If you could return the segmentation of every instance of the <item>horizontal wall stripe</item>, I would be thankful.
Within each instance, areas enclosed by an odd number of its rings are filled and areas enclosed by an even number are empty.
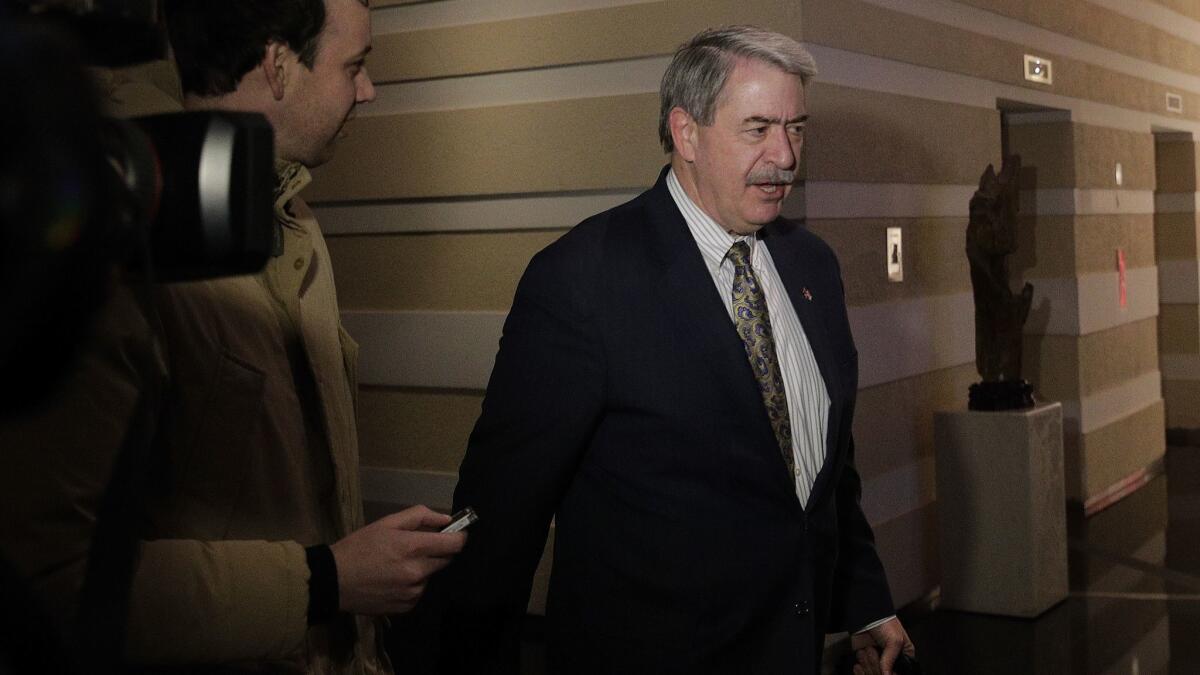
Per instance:
[[[1181,381],[1200,381],[1200,354],[1178,354],[1162,353],[1160,359],[1162,376],[1164,380]],[[1200,400],[1193,403],[1200,410]]]
[[[960,410],[966,408],[969,386],[979,380],[974,361],[969,363],[875,386],[862,388],[858,391],[853,429],[856,447],[855,466],[864,482],[895,468],[916,462],[923,456],[933,456],[933,410]]]
[[[1072,479],[1068,479],[1068,498],[1085,503],[1098,496],[1107,494],[1143,472],[1147,474],[1156,471],[1165,452],[1165,412],[1163,399],[1159,400],[1110,424],[1081,435],[1074,434],[1067,424],[1064,429],[1064,448],[1066,452],[1067,476],[1073,476],[1070,468],[1077,460],[1084,469],[1078,476],[1083,481],[1072,486]]]
[[[363,385],[480,389],[486,388],[505,320],[506,312],[364,311],[342,311],[342,320],[347,330],[361,346],[359,372]],[[850,308],[849,313],[860,355],[860,387],[872,386],[974,361],[973,299],[969,293]],[[907,358],[895,358],[898,353],[906,354]]]
[[[1200,213],[1156,213],[1153,218],[1154,250],[1157,262],[1162,262],[1174,260],[1195,260],[1200,257]]]
[[[630,200],[640,194],[640,189],[577,194],[563,193],[547,196],[526,196],[476,199],[418,200],[402,202],[329,205],[316,205],[314,209],[324,232],[331,235],[527,230],[534,229],[563,229],[571,227],[586,218]]]
[[[653,128],[657,112],[657,96],[648,93],[459,110],[364,117],[351,121],[336,158],[316,172],[317,179],[310,191],[311,200],[364,200],[591,190],[646,185],[665,159],[656,146]],[[580,123],[621,130],[620,137],[602,146],[580,143],[578,133]],[[1081,192],[1077,209],[1118,208],[1115,192]],[[1139,191],[1126,191],[1130,196],[1121,195],[1119,211],[1146,209]],[[493,157],[503,156],[514,170],[502,174],[492,170]],[[441,158],[435,162],[425,162],[421,170],[413,170],[409,157]],[[946,166],[941,172],[954,170],[954,182],[962,183],[964,170]],[[533,127],[538,129],[536,141],[528,138]],[[813,93],[829,97],[831,90]]]
[[[1183,193],[1154,193],[1154,210],[1159,213],[1193,213],[1200,212],[1200,192],[1187,192]]]
[[[1166,425],[1168,429],[1188,430],[1184,437],[1194,439],[1200,431],[1200,400],[1200,379],[1183,379],[1175,380],[1165,378],[1163,384],[1166,413]],[[1185,444],[1194,445],[1193,441]]]
[[[1048,92],[1120,106],[1127,109],[1193,121],[1200,119],[1200,95],[1192,92],[1073,59],[1054,52],[1037,50],[1055,61],[1054,85],[1027,82],[1022,75],[1022,57],[1031,51],[1025,44],[1007,41],[854,0],[842,0],[835,3],[811,3],[805,6],[805,37],[808,41],[921,65],[943,71],[954,71],[1035,92]],[[1166,92],[1179,89],[1185,109],[1180,113],[1168,113],[1165,106]],[[964,50],[961,45],[971,45],[972,49]]]
[[[360,465],[394,467],[436,472],[455,471],[461,463],[471,430],[479,416],[484,393],[477,390],[363,386],[359,390],[357,410]]]
[[[807,97],[809,118],[806,132],[805,179],[846,182],[977,185],[984,167],[994,162],[1000,153],[1001,129],[999,112],[970,106],[833,85],[818,80],[810,85]],[[955,152],[939,153],[930,149],[942,147],[947,138],[955,138]]]
[[[808,228],[824,240],[839,256],[847,304],[854,307],[926,297],[966,292],[971,288],[969,264],[964,252],[967,225],[965,217],[887,218],[883,217],[826,219],[807,219]],[[889,228],[900,228],[903,240],[904,258],[903,263],[904,279],[902,283],[889,281],[887,271],[887,240]]]
[[[497,73],[435,80],[424,80],[376,85],[376,101],[355,108],[356,117],[371,117],[443,110],[465,109],[580,98],[658,92],[660,81],[669,61],[665,56],[605,63],[574,65],[534,70]]]
[[[1160,353],[1193,353],[1200,344],[1200,305],[1190,304],[1161,304],[1158,322],[1158,339]]]
[[[1117,249],[1123,250],[1127,269],[1150,267],[1156,265],[1155,216],[1150,214],[1098,214],[1049,217],[1036,216],[1036,231],[1032,233],[1037,263],[1050,263],[1049,258],[1063,256],[1063,266],[1070,270],[1066,274],[1056,271],[1046,273],[1029,271],[1025,274],[1029,276],[1054,277],[1112,271],[1117,269]],[[1039,246],[1044,235],[1063,226],[1067,231],[1051,233],[1047,245],[1064,234],[1072,240],[1061,248]],[[1055,269],[1055,265],[1047,265],[1046,269]]]
[[[904,515],[936,500],[934,456],[920,457],[916,462],[904,465],[863,481],[861,504],[868,521],[872,523],[882,523]]]
[[[360,380],[367,385],[485,389],[495,358],[506,312],[369,311],[343,311],[343,324],[361,345]],[[849,317],[860,355],[860,387],[865,388],[975,361],[973,296],[969,292],[850,307]],[[1079,279],[1035,279],[1035,298],[1027,332],[1033,334],[1084,335],[1157,316],[1157,268],[1131,270],[1128,281],[1130,304],[1125,311],[1116,310],[1116,273],[1087,275]],[[1049,319],[1038,323],[1039,311],[1050,311]]]
[[[1083,99],[997,82],[979,77],[950,72],[807,42],[806,46],[818,63],[820,81],[839,85],[992,109],[996,109],[998,101],[1003,100],[1071,111],[1073,121],[1099,126],[1147,133],[1155,126],[1180,131],[1200,133],[1200,122],[1158,114],[1133,110],[1102,102]]]
[[[947,0],[865,0],[881,7],[1025,46],[1034,51],[1067,57],[1129,75],[1200,93],[1200,78],[1178,68],[1172,68],[1111,50],[1098,45],[1015,19]]]
[[[803,42],[804,46],[814,57],[819,69],[818,81],[861,89],[995,110],[998,87],[1005,87],[1009,95],[1025,92],[1017,87],[1006,87],[986,79],[959,74],[808,42]],[[1061,96],[1062,102],[1058,107],[1068,107],[1071,100]]]
[[[341,315],[345,328],[361,346],[359,368],[360,384],[373,385],[478,389],[485,389],[495,359],[506,313],[500,312],[383,312],[343,311]]]
[[[1078,334],[1085,335],[1158,316],[1159,310],[1157,267],[1127,269],[1126,276],[1127,308],[1119,308],[1119,272],[1087,274],[1077,278],[1080,320]]]
[[[651,93],[470,109],[351,119],[333,160],[314,171],[314,181],[306,195],[309,201],[360,201],[589,191],[641,187],[651,183],[666,160],[657,142],[658,96]],[[587,130],[602,129],[603,143],[592,142]]]
[[[947,185],[837,182],[831,181],[808,181],[803,190],[804,204],[787,215],[800,216],[803,209],[808,219],[841,219],[878,217],[889,218],[950,217],[969,217],[969,201],[978,187],[974,185]]]
[[[1159,276],[1159,304],[1193,304],[1200,303],[1200,261],[1192,260],[1160,260],[1158,264]]]
[[[568,12],[656,2],[658,0],[513,0],[482,2],[478,0],[446,0],[396,5],[387,2],[381,3],[377,3],[372,12],[372,30],[376,35],[540,16]]]
[[[1075,214],[1084,215],[1113,214],[1154,214],[1153,190],[1117,190],[1095,189],[1075,190]]]
[[[495,72],[537,69],[571,64],[606,62],[645,57],[670,55],[682,43],[701,30],[718,24],[751,23],[795,34],[800,20],[800,4],[768,0],[743,0],[735,4],[722,0],[664,0],[554,13],[401,32],[376,33],[371,61],[372,76],[379,82],[432,79]],[[490,4],[475,0],[474,5]]]
[[[1117,271],[1087,274],[1075,278],[1029,279],[1034,288],[1034,297],[1029,319],[1026,324],[1026,334],[1071,335],[1084,335],[1157,316],[1159,311],[1157,267],[1128,269],[1126,274],[1127,308],[1119,308],[1119,279]]]
[[[568,193],[545,195],[479,198],[427,199],[387,202],[347,203],[312,203],[324,232],[330,235],[550,229],[568,228],[588,217],[633,199],[641,189]],[[785,215],[795,218],[819,219],[969,217],[969,200],[977,187],[965,185],[924,185],[807,181],[785,204]]]
[[[1154,123],[1177,131],[1200,130],[1200,123],[1166,114],[1148,114],[1105,104],[1086,101],[1012,84],[1003,84],[976,77],[966,76],[875,58],[876,65],[887,64],[883,71],[899,68],[906,73],[898,79],[893,72],[888,77],[876,68],[864,68],[845,59],[832,59],[829,54],[840,50],[809,44],[821,68],[821,80],[832,83],[848,77],[845,83],[863,88],[921,96],[919,89],[935,89],[942,92],[936,100],[974,104],[980,107],[995,108],[997,98],[1041,104],[1049,107],[1074,109],[1076,118],[1087,123],[1146,132]],[[661,48],[624,50],[599,58],[561,60],[528,66],[532,68],[568,64],[573,61],[605,61],[663,55],[671,51],[670,46]],[[411,53],[389,55],[381,45],[379,59],[417,61]],[[476,71],[454,73],[460,76],[495,70],[482,64]],[[377,70],[396,70],[389,64],[378,64]],[[860,54],[841,52],[855,56],[854,60],[873,59]],[[703,10],[710,13],[721,12],[706,5]],[[765,12],[760,7],[754,12]]]
[[[1151,371],[1118,385],[1085,397],[1080,401],[1062,401],[1064,422],[1067,430],[1079,434],[1086,434],[1109,425],[1155,404],[1161,399],[1162,377],[1160,371]]]
[[[360,468],[360,476],[364,501],[390,505],[398,508],[411,505],[425,505],[437,510],[448,511],[452,506],[454,489],[459,478],[456,472],[438,472],[364,466]]]
[[[1200,22],[1200,5],[1196,5],[1195,0],[1132,0],[1140,5],[1150,5],[1162,8],[1164,7],[1173,13],[1167,16],[1175,16],[1194,19]]]
[[[971,292],[950,295],[932,296],[896,302],[854,307],[849,308],[849,318],[859,355],[859,387],[864,388],[975,361],[974,326],[974,302]]]
[[[1025,191],[1021,193],[1021,213],[1035,213],[1039,215],[1095,215],[1118,214],[1153,214],[1155,210],[1155,194],[1148,190],[1080,189],[1051,188]]]
[[[1056,376],[1064,386],[1052,387],[1060,399],[1077,399],[1098,393],[1160,369],[1159,354],[1159,322],[1152,318],[1127,324],[1081,337],[1065,336],[1048,336],[1034,337],[1031,341],[1041,340],[1042,354],[1067,359],[1066,366],[1076,371],[1073,377],[1062,377],[1042,364],[1043,381]]]
[[[1128,17],[1153,26],[1163,31],[1192,42],[1197,42],[1197,37],[1200,33],[1200,21],[1170,10],[1158,4],[1144,0],[1087,0],[1093,4],[1101,6]]]
[[[328,237],[332,267],[337,271],[339,301],[343,309],[385,311],[508,311],[520,279],[533,256],[560,237],[564,230],[529,230],[502,232],[466,232],[408,235],[369,235]]]

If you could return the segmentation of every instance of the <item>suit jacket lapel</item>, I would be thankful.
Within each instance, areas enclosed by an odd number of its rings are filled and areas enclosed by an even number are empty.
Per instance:
[[[655,245],[662,272],[658,288],[661,295],[660,304],[671,318],[682,343],[694,345],[705,367],[710,369],[743,419],[761,421],[750,426],[760,438],[751,440],[755,445],[764,442],[774,445],[774,433],[770,426],[757,384],[750,368],[744,347],[714,286],[711,275],[683,217],[666,188],[665,169],[658,182],[648,195],[649,220],[656,233]],[[786,474],[780,457],[780,475]]]
[[[841,396],[842,384],[838,375],[836,357],[831,343],[820,303],[834,300],[804,293],[816,285],[808,279],[812,269],[804,254],[786,234],[786,229],[799,226],[789,222],[780,221],[771,225],[764,239],[770,250],[778,272],[808,340],[831,401],[825,443],[825,458],[810,494],[809,503],[816,504],[825,491],[837,451],[837,441],[842,413]]]

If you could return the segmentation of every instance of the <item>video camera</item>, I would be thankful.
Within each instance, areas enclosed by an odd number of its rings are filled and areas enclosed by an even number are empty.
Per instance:
[[[166,57],[166,41],[157,0],[0,0],[0,239],[0,420],[20,417],[53,392],[73,366],[77,349],[87,340],[92,317],[104,305],[115,282],[133,284],[148,304],[153,284],[247,274],[260,270],[274,247],[274,141],[271,127],[261,115],[218,112],[190,112],[121,120],[105,116],[90,67],[120,68]],[[99,509],[79,611],[79,628],[66,637],[43,614],[21,575],[0,558],[0,674],[33,672],[119,672],[129,585],[136,556],[143,474],[138,468],[150,449],[155,395],[143,391]]]
[[[121,120],[105,117],[87,66],[122,67],[166,57],[166,42],[156,0],[61,0],[56,2],[0,0],[0,153],[0,314],[6,327],[0,337],[0,415],[32,401],[55,385],[55,367],[63,369],[94,310],[103,303],[114,274],[130,275],[156,283],[203,279],[260,271],[274,245],[274,143],[271,127],[261,115],[220,112],[190,112]]]

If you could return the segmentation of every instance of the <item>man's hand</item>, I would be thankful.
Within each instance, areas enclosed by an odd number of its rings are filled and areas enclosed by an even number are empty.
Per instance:
[[[331,546],[336,565],[339,589],[339,609],[352,614],[377,615],[405,612],[412,609],[420,598],[431,575],[447,565],[462,548],[467,537],[463,532],[443,534],[436,531],[450,522],[450,517],[433,511],[423,506],[417,506],[387,516],[352,533]]]
[[[901,651],[911,657],[915,657],[915,647],[898,619],[893,619],[867,632],[853,635],[851,639],[851,646],[857,661],[853,669],[854,675],[893,675],[893,666]]]

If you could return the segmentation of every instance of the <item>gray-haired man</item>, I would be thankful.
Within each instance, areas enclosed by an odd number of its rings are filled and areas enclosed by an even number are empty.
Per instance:
[[[780,217],[781,204],[791,189],[804,136],[806,80],[816,71],[810,56],[792,39],[746,26],[702,32],[677,52],[662,83],[661,141],[672,158],[654,187],[628,203],[589,219],[533,258],[518,289],[479,421],[471,437],[455,498],[456,507],[472,505],[483,517],[438,594],[446,596],[442,669],[457,672],[514,671],[515,638],[549,522],[557,517],[554,568],[546,611],[550,670],[563,673],[816,673],[826,631],[865,631],[855,637],[862,672],[888,672],[899,651],[913,649],[893,610],[886,579],[861,507],[850,430],[857,385],[857,360],[847,321],[839,269],[832,251],[811,233]]]

